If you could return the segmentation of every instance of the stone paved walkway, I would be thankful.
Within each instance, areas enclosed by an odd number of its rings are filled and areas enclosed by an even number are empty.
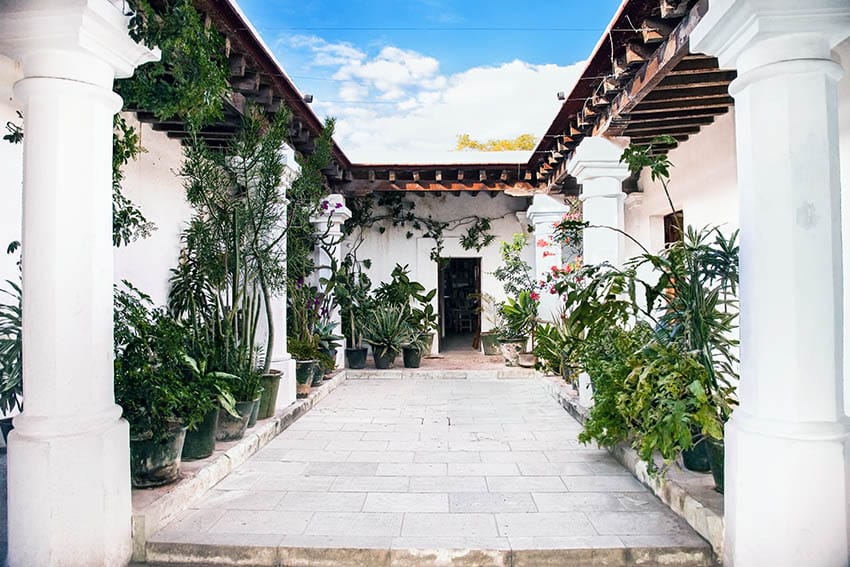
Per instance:
[[[581,427],[533,379],[473,380],[349,380],[212,490],[190,510],[156,535],[148,545],[148,560],[153,563],[275,565],[636,565],[711,565],[711,555],[706,543],[640,484],[605,451],[580,445],[575,439]]]

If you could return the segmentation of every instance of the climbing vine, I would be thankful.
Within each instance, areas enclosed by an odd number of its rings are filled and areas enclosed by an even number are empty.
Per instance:
[[[436,242],[429,255],[433,261],[441,261],[446,232],[466,228],[460,238],[460,243],[465,250],[474,250],[479,251],[493,242],[496,237],[491,232],[493,218],[470,215],[447,221],[437,220],[430,216],[423,216],[416,213],[414,201],[405,198],[402,192],[381,192],[376,198],[372,195],[353,197],[348,200],[348,205],[352,212],[352,217],[344,224],[345,235],[354,238],[354,252],[364,240],[367,230],[373,229],[382,234],[390,227],[406,228],[405,238],[411,239],[418,233],[424,238],[430,238]]]

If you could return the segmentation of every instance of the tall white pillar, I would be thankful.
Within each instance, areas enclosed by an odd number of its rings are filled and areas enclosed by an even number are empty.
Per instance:
[[[277,398],[277,408],[283,408],[296,401],[296,384],[295,373],[296,365],[294,360],[288,352],[287,343],[287,294],[285,286],[281,291],[272,297],[273,310],[276,315],[275,324],[275,334],[272,351],[272,367],[281,371],[282,375]],[[295,158],[294,150],[285,143],[281,149],[282,159],[284,166],[280,191],[284,197],[295,179],[299,176],[301,169]],[[279,245],[283,251],[287,250],[286,236]],[[281,222],[285,223],[287,216],[285,211]]]
[[[568,167],[569,173],[574,176],[582,187],[580,198],[583,204],[583,220],[591,225],[583,233],[583,264],[594,264],[608,263],[614,266],[620,266],[623,261],[623,235],[616,230],[624,230],[624,205],[625,195],[622,190],[622,183],[630,174],[627,165],[619,161],[626,144],[626,140],[591,137],[583,140],[579,145]]]
[[[850,547],[850,478],[847,419],[843,409],[842,358],[842,280],[837,83],[843,69],[831,58],[831,49],[850,34],[850,4],[845,0],[712,0],[708,13],[690,37],[693,50],[718,55],[721,67],[738,69],[738,77],[729,88],[736,101],[737,168],[741,207],[741,356],[740,405],[726,427],[725,566],[847,566]]]
[[[539,194],[534,196],[532,205],[528,208],[526,215],[529,223],[533,225],[534,230],[532,236],[535,260],[534,264],[535,282],[545,281],[553,267],[561,267],[561,246],[553,242],[555,227],[571,209],[567,205],[549,195]],[[558,317],[560,310],[559,296],[550,294],[547,289],[542,289],[540,298],[539,315],[541,319],[553,321]]]
[[[338,265],[342,260],[342,246],[343,235],[342,224],[351,217],[352,213],[345,205],[345,201],[342,195],[334,194],[326,197],[318,214],[312,219],[316,232],[324,241],[326,245],[317,247],[315,254],[315,261],[318,278],[331,278],[331,261],[334,260]],[[336,323],[335,332],[342,335],[341,314],[337,306],[331,314],[331,320]],[[337,350],[337,367],[344,367],[345,361],[345,352],[343,347]]]
[[[8,509],[9,563],[14,566],[51,565],[120,565],[128,562],[131,551],[130,528],[129,430],[114,399],[112,356],[113,345],[111,171],[113,115],[121,108],[121,98],[112,92],[113,78],[131,76],[136,66],[157,59],[157,55],[133,42],[127,34],[127,18],[108,0],[6,0],[0,14],[0,51],[22,62],[23,77],[13,89],[23,108],[25,123],[23,178],[23,331],[24,412],[16,418],[8,449]]]

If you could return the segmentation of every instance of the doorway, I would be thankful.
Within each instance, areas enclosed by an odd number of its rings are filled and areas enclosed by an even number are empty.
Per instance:
[[[480,335],[480,316],[479,305],[481,289],[481,258],[449,258],[443,260],[440,266],[438,284],[440,319],[440,351],[477,349]]]

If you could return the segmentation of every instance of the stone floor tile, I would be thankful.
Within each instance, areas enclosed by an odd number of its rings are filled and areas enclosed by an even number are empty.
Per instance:
[[[445,476],[447,473],[447,465],[444,463],[381,463],[377,465],[377,470],[376,474],[379,476]]]
[[[421,463],[481,463],[481,458],[480,453],[473,451],[420,451],[415,453],[414,462]]]
[[[272,475],[267,474],[262,476],[253,486],[251,490],[261,490],[286,492],[297,491],[314,492],[318,491],[321,492],[329,490],[336,477],[331,476],[294,476]]]
[[[303,472],[307,476],[374,476],[378,467],[378,463],[364,462],[321,462],[309,464]]]
[[[176,537],[182,534],[194,534],[206,532],[228,511],[223,508],[217,508],[215,509],[201,509],[189,510],[178,516],[176,520],[168,525],[161,533],[164,538]]]
[[[253,488],[259,480],[263,477],[263,473],[259,472],[254,472],[244,471],[240,468],[232,472],[226,477],[216,484],[214,488],[221,490],[247,490]]]
[[[481,461],[487,463],[511,463],[540,462],[545,463],[550,461],[542,451],[491,451],[481,453]]]
[[[561,535],[554,536],[508,537],[512,549],[519,550],[551,549],[556,550],[623,548],[624,544],[619,537],[606,535],[577,535],[573,536]]]
[[[388,445],[388,441],[367,441],[361,440],[357,441],[343,440],[335,440],[329,442],[325,449],[328,451],[350,451],[354,452],[363,451],[385,451]]]
[[[289,511],[283,514],[279,511],[227,510],[222,516],[208,531],[212,533],[241,534],[298,534],[303,533],[313,515],[313,511]]]
[[[490,492],[561,492],[565,491],[565,487],[561,477],[555,476],[488,476],[486,481]]]
[[[462,493],[453,493],[449,495],[450,513],[482,513],[537,512],[537,508],[530,493],[492,492],[466,492]]]
[[[519,476],[520,474],[518,467],[515,463],[450,463],[448,466],[448,474],[454,476]]]
[[[519,463],[518,467],[521,475],[526,476],[583,476],[595,474],[588,463],[570,463],[572,462],[557,463],[545,462],[547,463],[536,462],[532,463]]]
[[[283,437],[283,433],[281,436],[271,441],[264,450],[272,450],[276,451],[281,450],[284,452],[275,460],[280,460],[286,456],[286,450],[293,449],[316,450],[323,450],[331,440],[323,440]]]
[[[466,477],[456,476],[447,476],[443,477],[430,476],[426,477],[410,477],[409,492],[436,492],[440,493],[451,492],[487,492],[488,490],[484,476],[470,476]]]
[[[375,432],[367,432],[363,434],[363,441],[419,441],[419,433],[415,431],[377,431]]]
[[[668,533],[661,535],[620,535],[619,538],[626,547],[682,547],[686,546],[701,547],[707,547],[708,543],[698,535],[690,530],[682,533]]]
[[[285,455],[284,460],[288,461],[307,462],[344,462],[348,457],[351,451],[331,451],[317,450],[291,449]]]
[[[647,488],[631,476],[562,476],[563,481],[570,492],[648,492]]]
[[[343,534],[347,536],[397,536],[401,534],[403,514],[399,513],[374,513],[360,512],[354,513],[332,512],[316,512],[306,529],[305,534],[310,535],[324,535],[337,536]]]
[[[409,463],[414,461],[414,451],[352,451],[348,458],[348,462],[395,463]]]
[[[548,512],[535,514],[519,513],[496,513],[499,535],[507,537],[577,536],[594,536],[598,533],[583,512]]]
[[[454,536],[461,534],[465,537],[499,537],[493,514],[450,514],[428,513],[409,513],[404,515],[404,523],[401,534],[406,537],[413,537]]]
[[[240,471],[249,472],[258,472],[264,474],[287,475],[299,475],[304,473],[308,466],[308,462],[301,462],[287,461],[289,462],[256,460],[252,458],[239,467]]]
[[[369,549],[388,550],[392,547],[393,536],[357,536],[340,533],[327,535],[286,535],[279,542],[280,547],[287,548],[309,548],[338,550],[339,549]],[[287,553],[281,560],[286,561],[287,557],[292,558],[291,554]],[[363,565],[371,565],[371,562]]]
[[[339,477],[331,484],[331,491],[348,492],[407,492],[410,485],[411,479],[405,476],[378,476],[374,477]]]
[[[536,492],[532,495],[538,509],[542,512],[564,512],[598,510],[605,511],[625,511],[626,509],[615,495],[605,493],[583,492],[579,493],[555,492]]]
[[[647,512],[624,512],[588,511],[587,515],[593,525],[600,534],[607,535],[660,535],[687,531],[686,524],[679,518],[669,511]]]
[[[284,496],[285,492],[246,490],[242,491],[232,490],[212,490],[195,506],[200,509],[250,510],[274,510]]]
[[[306,439],[311,439],[337,441],[357,441],[362,439],[367,433],[355,431],[327,430],[316,430],[308,432]]]
[[[307,510],[316,512],[320,511],[355,512],[361,511],[366,498],[366,493],[348,492],[306,492],[297,491],[284,493],[276,507],[277,510],[288,511],[302,511]]]
[[[447,494],[435,493],[368,493],[363,509],[364,512],[399,512],[408,513],[449,512],[449,499]]]

